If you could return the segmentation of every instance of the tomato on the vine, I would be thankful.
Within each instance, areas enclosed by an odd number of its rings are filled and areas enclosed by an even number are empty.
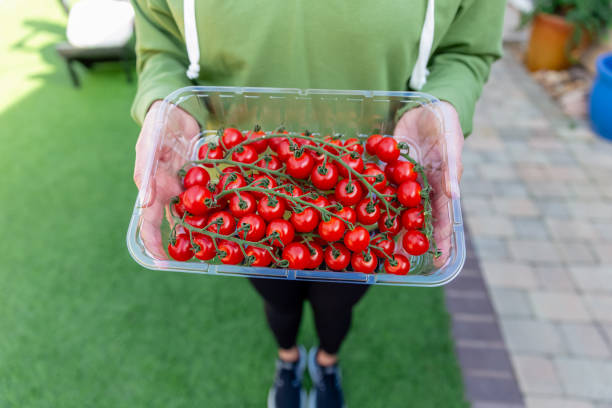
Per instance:
[[[278,190],[279,192],[292,197],[292,198],[296,198],[301,196],[304,194],[301,188],[295,185],[291,184],[288,185]],[[287,205],[289,208],[293,208],[294,204],[289,201],[287,201]]]
[[[286,170],[287,174],[295,178],[300,179],[306,179],[310,174],[313,168],[314,164],[314,160],[310,154],[303,152],[298,156],[294,154],[286,160]]]
[[[341,271],[346,269],[350,262],[351,258],[351,253],[343,244],[339,243],[334,243],[326,248],[324,252],[324,257],[327,267],[332,270],[337,271]]]
[[[273,197],[275,198],[269,198],[265,196],[258,202],[257,207],[258,213],[268,222],[278,218],[282,218],[283,214],[285,213],[286,207],[285,200],[281,198]]]
[[[378,222],[381,215],[381,211],[379,205],[368,198],[364,198],[366,199],[361,200],[357,206],[356,209],[357,218],[358,222],[364,225],[372,225]]]
[[[277,182],[271,177],[267,175],[263,174],[259,174],[253,178],[253,180],[249,186],[258,188],[263,189],[272,189],[277,187]],[[260,199],[266,195],[263,191],[251,191],[251,193],[255,198]]]
[[[286,162],[289,158],[293,156],[294,152],[293,150],[297,148],[297,143],[284,139],[278,146],[276,152],[278,156],[281,161]]]
[[[178,261],[187,261],[193,257],[193,251],[189,235],[186,233],[180,233],[174,238],[174,242],[170,242],[168,245],[168,252],[170,256],[174,259]]]
[[[317,188],[321,190],[328,190],[333,188],[336,184],[338,180],[339,173],[337,167],[333,163],[329,163],[329,162],[324,165],[322,164],[314,166],[311,172],[311,181],[313,185]]]
[[[382,191],[387,185],[387,181],[384,172],[378,168],[371,167],[365,170],[362,174],[368,183],[378,191]],[[363,186],[366,187],[368,186]]]
[[[357,252],[362,251],[366,249],[370,243],[370,236],[368,231],[364,227],[360,226],[356,226],[354,229],[347,232],[344,237],[344,243],[346,247],[352,251]]]
[[[258,158],[258,154],[254,147],[249,145],[245,145],[238,148],[232,154],[232,160],[241,163],[251,164],[256,162]]]
[[[383,197],[384,200],[389,203],[393,203],[397,195],[396,193],[396,189],[393,187],[389,185],[387,185],[387,186],[379,192],[387,197]],[[381,206],[386,206],[383,204],[381,204]]]
[[[195,256],[198,259],[206,261],[211,259],[216,256],[216,249],[212,238],[204,234],[194,233],[193,236],[193,241],[197,246]]]
[[[275,231],[278,235],[278,237],[274,239],[269,241],[271,245],[278,247],[282,247],[286,246],[293,241],[295,235],[295,231],[293,225],[289,221],[282,219],[277,219],[271,221],[268,225],[266,231],[266,237],[270,237]]]
[[[226,149],[230,149],[241,143],[246,139],[244,135],[237,129],[233,128],[226,128],[223,132],[221,139],[221,145]]]
[[[391,239],[380,236],[372,240],[372,245],[381,248],[381,250],[377,249],[373,249],[374,253],[381,258],[386,258],[384,254],[391,256],[395,249],[395,242]]]
[[[260,215],[254,214],[248,214],[240,219],[237,226],[238,229],[245,228],[239,232],[239,236],[241,239],[253,242],[256,242],[260,240],[264,237],[266,228],[266,224],[264,220]]]
[[[220,160],[224,158],[224,151],[222,147],[216,144],[213,149],[211,146],[213,145],[205,144],[199,148],[198,153],[198,160],[210,159],[215,160]],[[205,163],[204,166],[210,168],[214,167],[216,165],[212,163]]]
[[[400,184],[397,190],[397,195],[399,202],[403,205],[407,207],[416,207],[420,205],[421,201],[421,187],[418,182],[409,180],[404,182]]]
[[[183,197],[184,192],[179,195],[179,198],[177,202],[174,202],[172,206],[177,216],[182,218],[186,210],[185,206],[184,205],[182,195]]]
[[[390,163],[396,161],[400,155],[400,151],[397,143],[395,139],[391,137],[385,137],[376,145],[375,152],[377,157],[381,160],[385,162]]]
[[[264,155],[260,160],[255,163],[256,166],[261,168],[275,171],[280,169],[282,167],[282,163],[277,156],[273,155]]]
[[[412,162],[408,161],[397,161],[393,173],[393,179],[395,183],[399,185],[406,181],[416,181],[418,175],[416,171],[414,170],[414,166]]]
[[[297,242],[292,242],[283,249],[282,254],[282,258],[289,262],[288,268],[293,269],[306,269],[310,262],[310,254],[309,250],[307,246],[301,243]]]
[[[296,210],[293,211],[290,218],[290,222],[292,223],[296,231],[303,233],[311,232],[316,228],[319,222],[320,218],[318,211],[311,207],[306,207],[300,213]]]
[[[240,174],[233,172],[229,173],[225,173],[220,177],[219,182],[217,186],[217,194],[223,191],[228,191],[243,187],[245,187],[247,184],[243,176]]]
[[[404,255],[400,254],[394,254],[392,262],[388,259],[385,260],[384,267],[385,271],[390,274],[401,275],[405,275],[409,273],[410,269],[410,261]]]
[[[206,188],[210,180],[210,176],[208,172],[204,168],[199,166],[196,166],[189,169],[186,173],[183,180],[183,184],[186,189],[194,185],[200,185]]]
[[[362,144],[359,139],[355,138],[350,138],[344,141],[344,146],[347,150],[356,152],[360,155],[363,155],[364,151],[364,148]]]
[[[253,246],[248,246],[245,251],[248,257],[250,257],[250,262],[249,266],[258,267],[265,267],[269,266],[272,261],[272,257],[269,250]]]
[[[333,211],[338,217],[345,220],[354,225],[357,221],[357,216],[356,212],[352,207],[348,206],[343,206],[342,210],[337,210]]]
[[[309,256],[309,261],[306,267],[308,269],[315,269],[319,268],[324,258],[322,246],[318,244],[310,241]]]
[[[305,201],[312,203],[314,205],[319,208],[324,208],[330,205],[330,202],[327,197],[326,197],[322,195],[318,195],[315,199],[309,198],[305,198]]]
[[[348,177],[349,171],[342,163],[343,163],[353,170],[358,173],[362,173],[365,167],[362,157],[358,156],[359,157],[353,159],[352,154],[346,154],[341,157],[341,162],[337,164],[339,174],[343,177]]]
[[[353,180],[350,183],[348,179],[342,179],[337,183],[335,194],[336,198],[342,205],[349,206],[356,204],[362,199],[363,195],[361,184]]]
[[[231,264],[233,265],[238,264],[242,261],[244,257],[239,245],[235,242],[227,240],[221,240],[218,246],[219,250],[221,253],[219,256],[222,263],[225,264]]]
[[[253,147],[257,153],[261,153],[265,151],[268,146],[268,139],[261,139],[266,136],[265,132],[261,131],[261,127],[260,129],[257,125],[253,131],[248,131],[246,135],[246,139],[252,141],[248,145]]]
[[[370,254],[359,251],[361,252],[353,252],[351,259],[351,264],[354,270],[354,271],[369,274],[374,273],[378,265],[378,259],[374,254],[370,253]]]
[[[414,208],[409,208],[402,212],[401,218],[403,227],[408,230],[417,229],[421,229],[424,224],[424,216],[422,207],[412,207]]]
[[[378,144],[383,138],[383,136],[379,134],[374,134],[370,136],[367,138],[365,147],[367,152],[371,155],[375,155],[376,153],[376,147]]]
[[[336,155],[340,154],[339,153],[337,148],[333,147],[334,146],[342,147],[342,141],[331,136],[325,136],[323,140],[333,146],[325,145],[323,145],[324,149],[325,150],[330,153]]]
[[[396,183],[394,177],[394,171],[397,165],[398,161],[394,161],[394,162],[389,163],[385,166],[384,171],[387,181],[391,182]]]
[[[329,242],[333,242],[342,239],[346,228],[344,221],[336,217],[332,217],[327,221],[321,221],[318,226],[318,232],[321,238]]]
[[[285,140],[287,140],[283,137],[276,137],[274,138],[268,139],[268,144],[271,149],[276,153],[281,143]],[[279,130],[275,132],[272,132],[273,135],[280,134],[288,134],[288,132],[283,129],[284,130]]]
[[[202,229],[203,228],[208,224],[207,219],[208,221],[208,217],[205,215],[186,215],[184,219],[186,223],[196,228]]]
[[[378,222],[379,232],[388,232],[392,235],[395,235],[399,233],[401,229],[401,224],[398,216],[393,213],[383,213],[380,218]]]
[[[210,215],[207,224],[214,223],[206,229],[211,232],[216,233],[223,235],[228,235],[234,232],[236,228],[235,218],[227,211],[219,211]]]
[[[235,217],[242,217],[248,214],[255,213],[257,206],[257,202],[252,194],[246,192],[242,192],[239,196],[236,194],[232,195],[229,201],[229,209]]]
[[[185,190],[181,195],[181,200],[186,210],[193,215],[204,215],[214,206],[214,198],[212,193],[207,188],[200,185],[195,185]]]
[[[402,241],[403,249],[411,255],[415,256],[419,256],[425,253],[429,248],[429,241],[425,235],[421,231],[415,230],[410,230],[405,233]]]

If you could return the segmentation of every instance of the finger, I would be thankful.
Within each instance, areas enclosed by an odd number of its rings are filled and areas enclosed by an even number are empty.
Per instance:
[[[163,206],[161,202],[155,200],[151,205],[143,209],[143,213],[141,217],[142,221],[140,235],[146,249],[154,258],[159,260],[168,259],[163,247],[161,232],[161,226]]]
[[[440,194],[432,201],[432,209],[434,216],[434,239],[438,248],[442,254],[439,257],[434,259],[434,265],[439,268],[445,264],[449,257],[452,245],[452,224],[448,208],[450,200],[444,194]]]

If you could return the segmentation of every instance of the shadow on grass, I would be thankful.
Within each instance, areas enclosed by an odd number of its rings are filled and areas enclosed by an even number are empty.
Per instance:
[[[80,74],[84,84],[80,90],[72,88],[51,43],[36,51],[58,69],[38,76],[43,85],[0,114],[0,171],[2,175],[0,225],[8,238],[3,241],[0,298],[0,406],[31,407],[262,407],[272,378],[275,345],[263,318],[261,302],[245,280],[147,271],[137,266],[126,252],[125,235],[136,192],[131,180],[134,145],[138,131],[128,112],[136,87],[126,83],[119,65],[102,64]],[[440,289],[373,288],[355,310],[353,329],[342,352],[346,393],[350,407],[464,407],[462,385],[449,334],[448,321]],[[309,346],[317,342],[309,310],[299,340]],[[27,37],[17,44],[26,51]]]

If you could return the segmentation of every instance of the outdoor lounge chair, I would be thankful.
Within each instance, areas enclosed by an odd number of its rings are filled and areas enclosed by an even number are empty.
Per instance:
[[[77,61],[89,69],[94,63],[101,62],[115,61],[121,63],[126,74],[128,83],[132,81],[132,69],[134,53],[130,40],[133,33],[133,10],[129,2],[118,0],[83,0],[70,7],[67,0],[59,0],[61,5],[69,16],[67,30],[68,41],[57,45],[56,49],[58,53],[65,61],[72,81],[75,87],[80,87],[80,82],[73,64]]]

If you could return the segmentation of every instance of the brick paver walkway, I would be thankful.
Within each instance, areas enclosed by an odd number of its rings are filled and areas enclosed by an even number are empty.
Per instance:
[[[496,64],[477,110],[474,133],[465,145],[462,194],[465,219],[471,230],[472,239],[526,405],[530,408],[612,408],[612,144],[595,137],[584,124],[570,124],[511,56]]]

